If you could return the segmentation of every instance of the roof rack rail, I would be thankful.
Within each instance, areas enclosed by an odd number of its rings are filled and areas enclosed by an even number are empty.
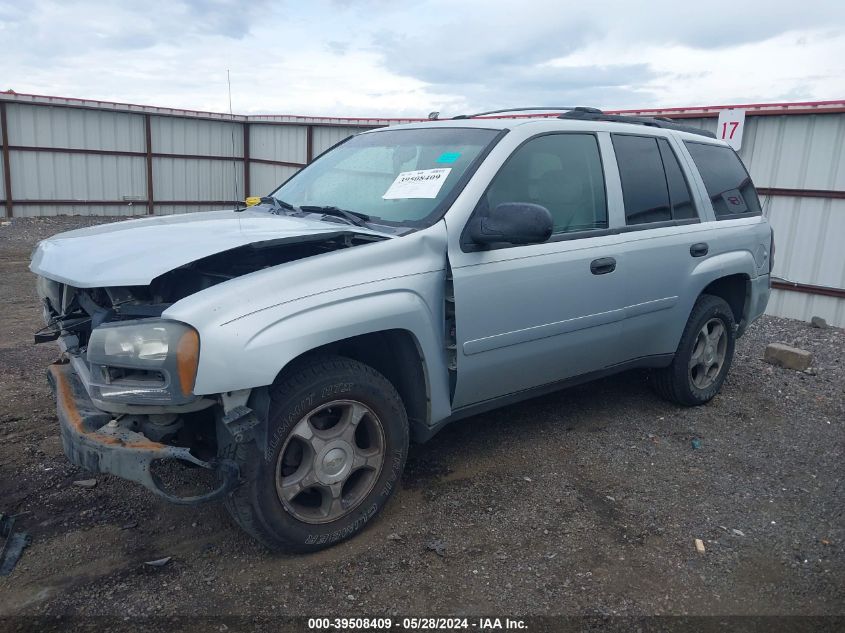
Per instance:
[[[528,107],[510,108],[483,112],[465,115],[460,115],[453,117],[453,120],[466,119],[495,114],[499,114],[511,112],[542,111],[556,111],[560,110],[567,111],[580,111],[601,113],[601,110],[579,106],[557,106],[553,107]]]
[[[616,122],[634,124],[686,132],[712,138],[717,138],[714,133],[696,127],[679,124],[665,117],[649,117],[616,115],[608,114],[592,109],[576,108],[562,114],[557,118],[598,121]]]

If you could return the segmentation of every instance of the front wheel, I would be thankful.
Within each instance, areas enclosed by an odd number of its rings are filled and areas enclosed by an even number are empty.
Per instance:
[[[272,387],[267,450],[262,454],[253,442],[229,447],[241,469],[244,483],[227,497],[226,508],[242,528],[271,549],[304,552],[318,550],[353,536],[381,511],[397,487],[406,459],[409,440],[408,421],[402,401],[391,383],[371,367],[347,358],[322,356],[300,362]]]
[[[669,367],[654,371],[651,376],[653,385],[658,394],[668,400],[684,406],[695,406],[707,403],[719,392],[731,365],[736,339],[735,320],[730,306],[720,297],[702,294],[697,300],[687,323],[673,361]]]

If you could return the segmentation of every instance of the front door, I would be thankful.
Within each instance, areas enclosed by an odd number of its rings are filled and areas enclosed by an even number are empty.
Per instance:
[[[597,136],[583,132],[540,135],[527,141],[515,151],[494,178],[477,207],[476,214],[505,202],[531,202],[547,207],[554,218],[554,235],[544,244],[511,246],[466,252],[452,261],[452,272],[455,306],[456,376],[453,403],[455,409],[601,369],[625,360],[620,354],[618,337],[625,314],[625,270],[621,236],[609,234],[607,199]]]

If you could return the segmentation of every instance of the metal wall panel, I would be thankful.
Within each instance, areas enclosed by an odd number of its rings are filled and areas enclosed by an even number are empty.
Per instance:
[[[65,215],[112,216],[142,216],[147,214],[147,208],[145,204],[129,203],[122,205],[88,205],[84,203],[76,205],[22,205],[16,204],[13,209],[14,217],[35,217]]]
[[[232,209],[231,205],[224,206],[218,205],[181,205],[155,204],[155,215],[169,215],[185,213],[189,213],[227,209]]]
[[[10,156],[12,188],[14,200],[120,200],[125,197],[146,199],[145,163],[143,157],[36,152],[32,151],[11,151]]]
[[[253,196],[263,196],[268,194],[274,190],[281,184],[297,172],[298,168],[286,166],[252,163],[250,169],[250,191]]]
[[[775,265],[773,275],[788,281],[834,288],[845,288],[845,257],[842,246],[845,235],[845,199],[803,198],[784,196],[773,196],[766,202],[766,212],[775,232],[776,246]],[[770,303],[767,312],[779,316],[807,319],[814,315],[821,316],[838,327],[845,327],[845,299],[826,297],[790,291],[778,291]]]
[[[7,122],[9,133],[9,144],[13,146],[42,147],[128,151],[145,151],[144,121],[142,116],[124,113],[73,108],[34,106],[7,102]]]
[[[243,124],[221,122],[199,119],[152,116],[151,122],[152,151],[158,153],[243,157]]]
[[[768,215],[776,236],[775,276],[791,281],[837,288],[845,288],[845,256],[842,249],[845,236],[845,199],[802,198],[779,196],[773,197],[769,205]]]
[[[834,297],[809,294],[791,291],[773,290],[766,312],[776,316],[808,321],[814,316],[819,316],[825,319],[829,325],[845,328],[845,300]]]
[[[333,145],[344,139],[369,128],[339,127],[315,126],[313,132],[313,139],[312,143],[313,151],[313,157],[317,156]]]
[[[845,113],[821,116],[807,115],[771,116],[749,118],[740,155],[749,166],[752,177],[760,187],[836,190],[845,190]]]
[[[307,126],[250,124],[250,158],[282,161],[286,162],[307,163]]]
[[[154,200],[165,204],[169,201],[216,200],[239,200],[243,198],[243,182],[242,161],[231,161],[194,159],[153,158]]]

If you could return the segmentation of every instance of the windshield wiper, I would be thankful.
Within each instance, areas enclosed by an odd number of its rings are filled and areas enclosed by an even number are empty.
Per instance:
[[[344,218],[352,224],[361,227],[367,228],[367,222],[372,220],[371,216],[361,213],[342,209],[335,206],[316,206],[304,205],[299,208],[306,212],[319,213],[332,216]]]
[[[299,207],[273,196],[261,197],[261,204],[269,205],[273,208],[272,213],[277,214],[284,210],[296,213],[306,212],[307,213],[317,213],[341,218],[346,220],[350,223],[359,227],[368,228],[367,223],[372,220],[371,216],[358,212],[343,209],[333,206],[304,205]]]
[[[279,211],[284,210],[297,212],[301,210],[299,208],[287,202],[271,196],[261,198],[261,204],[267,204],[273,207],[273,213],[277,215]]]

